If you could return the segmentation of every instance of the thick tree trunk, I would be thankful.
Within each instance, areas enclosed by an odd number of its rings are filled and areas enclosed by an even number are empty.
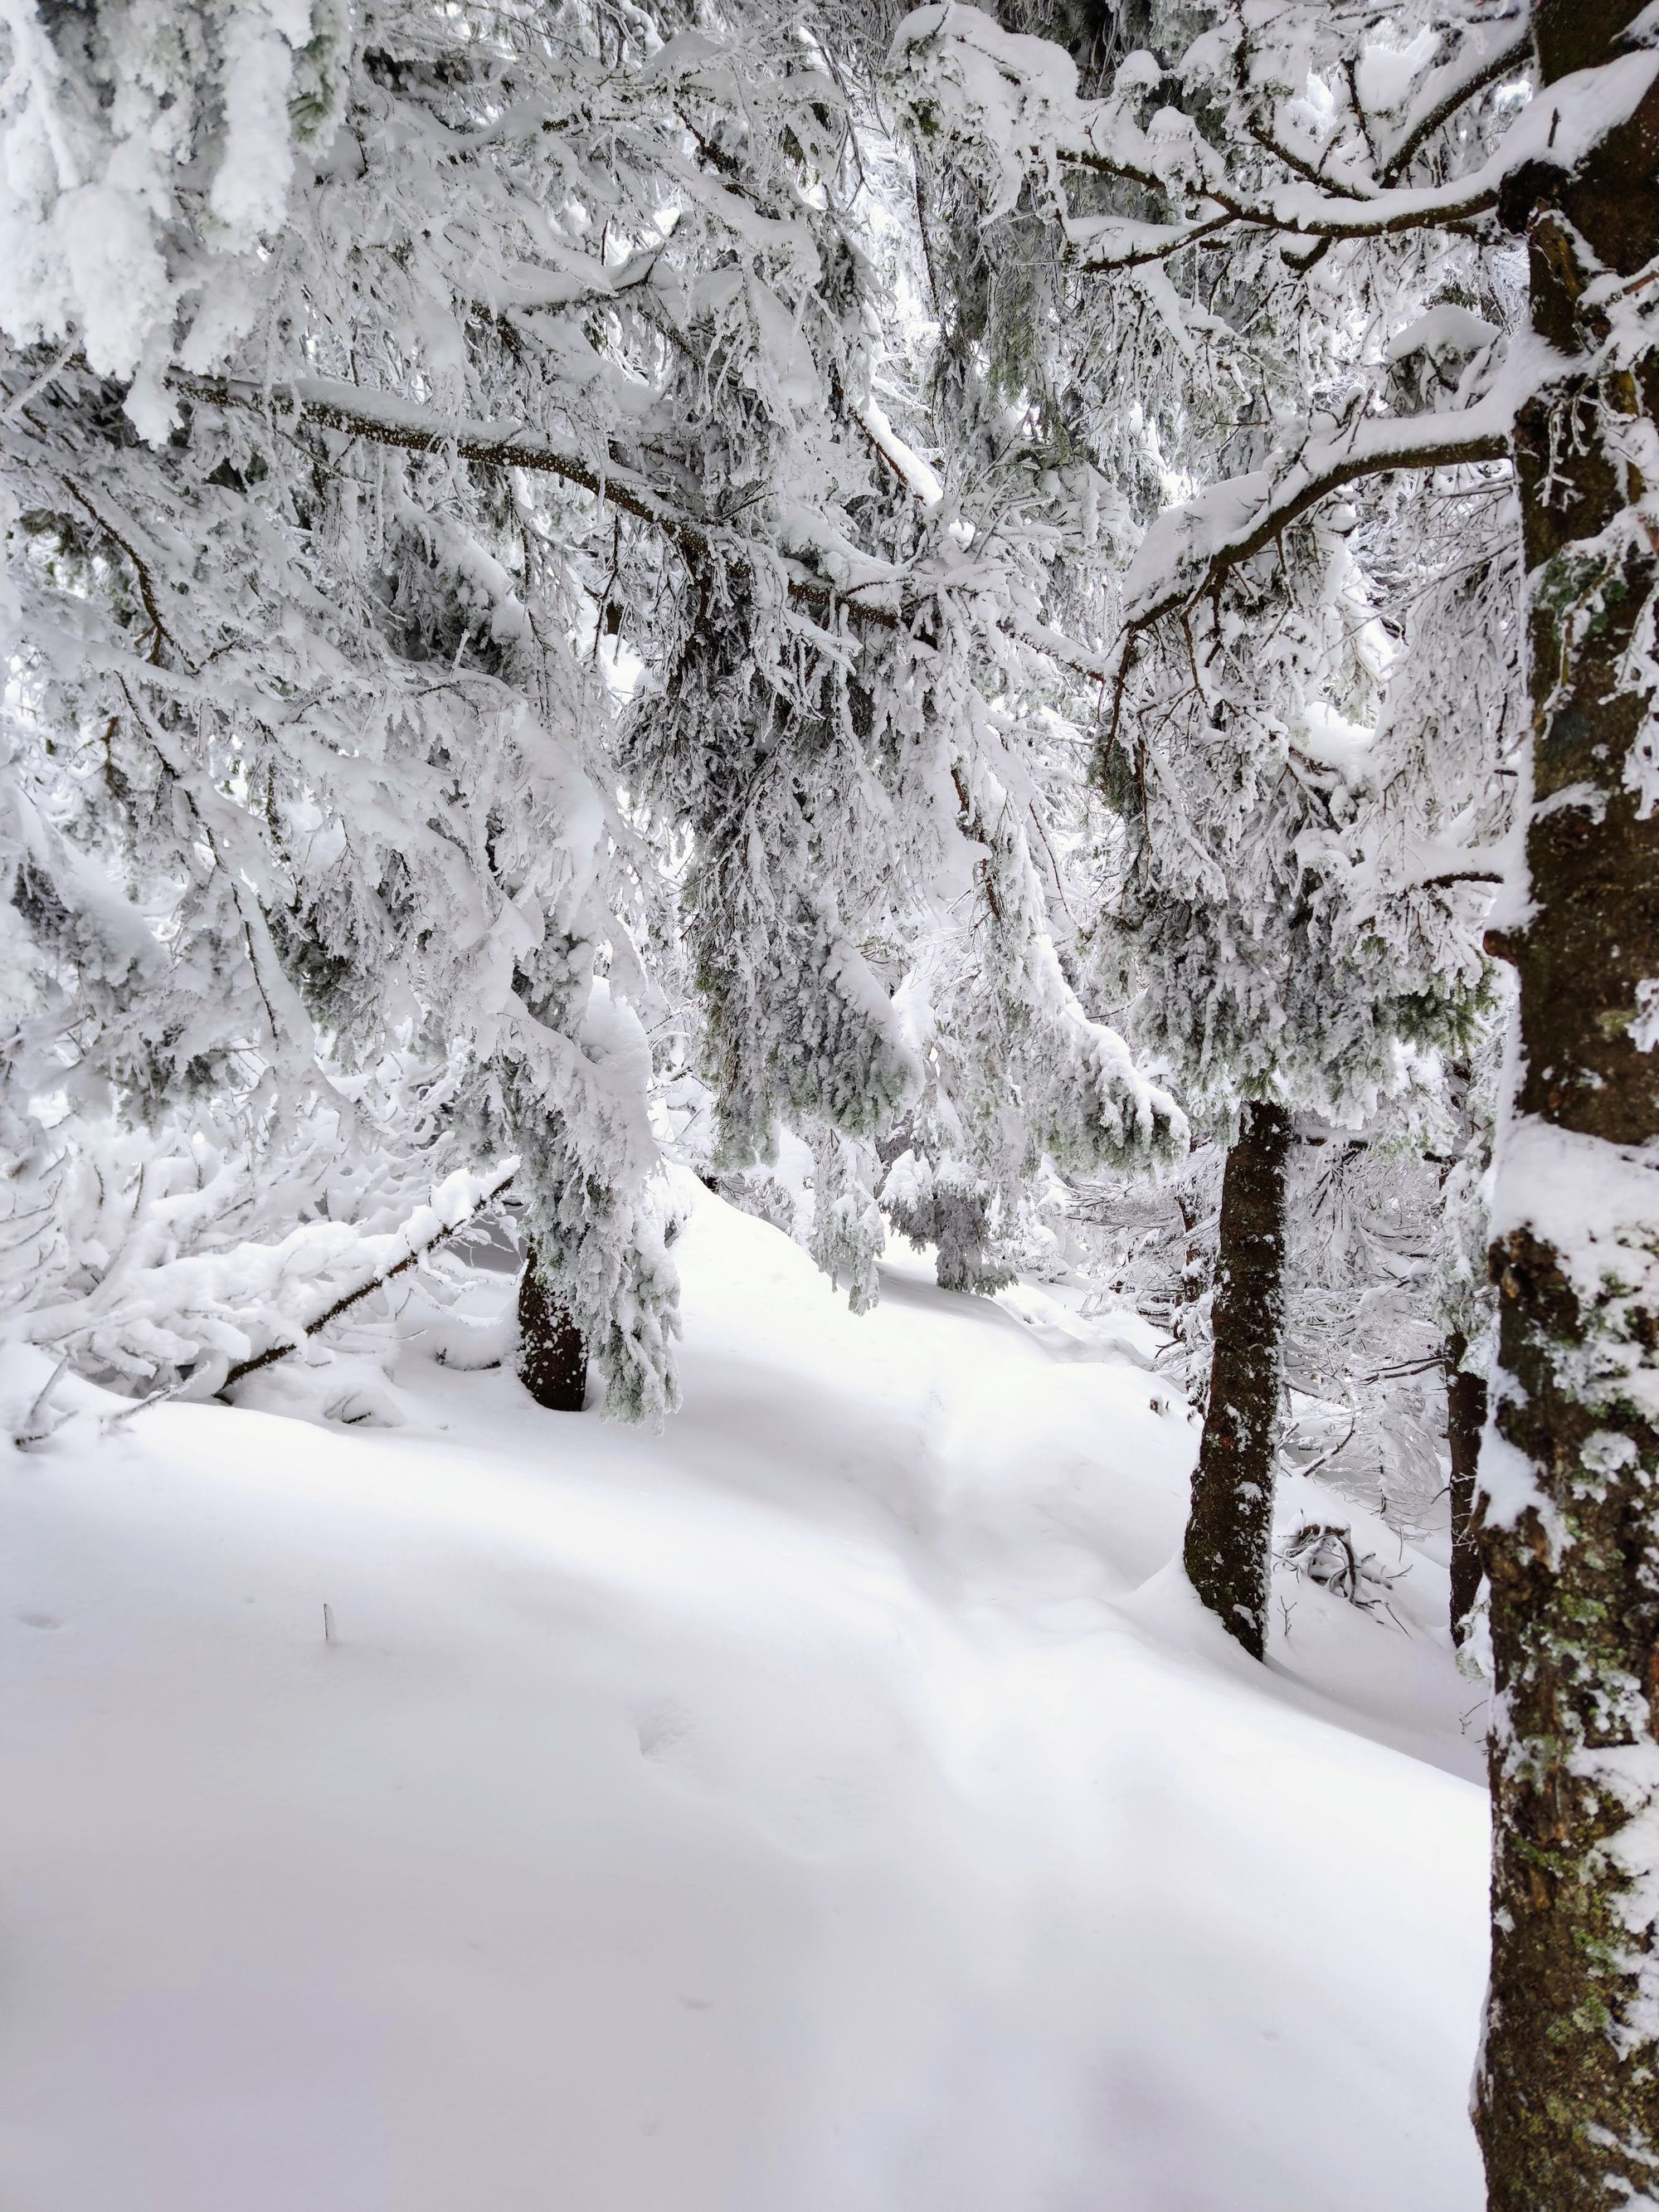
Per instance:
[[[1275,1104],[1247,1107],[1237,1140],[1229,1153],[1224,1178],[1212,1321],[1213,1344],[1208,1401],[1184,1546],[1185,1571],[1198,1595],[1243,1646],[1259,1659],[1266,1648],[1272,1521],[1281,1382],[1285,1245],[1284,1189],[1291,1133],[1289,1115]]]
[[[1452,1550],[1450,1577],[1450,1626],[1455,1641],[1462,1643],[1479,1590],[1482,1569],[1474,1508],[1480,1443],[1487,1416],[1488,1393],[1485,1377],[1462,1366],[1468,1347],[1462,1333],[1454,1331],[1445,1344],[1448,1443],[1450,1465],[1449,1492]]]
[[[1659,364],[1650,340],[1610,349],[1608,311],[1627,314],[1642,294],[1617,295],[1659,254],[1659,88],[1650,88],[1632,120],[1615,129],[1571,176],[1538,163],[1505,195],[1504,217],[1528,233],[1534,329],[1572,364],[1522,416],[1516,447],[1528,569],[1534,773],[1527,840],[1530,900],[1524,925],[1496,945],[1518,970],[1522,1069],[1514,1119],[1499,1157],[1492,1262],[1502,1304],[1494,1401],[1501,1443],[1481,1468],[1498,1717],[1491,1753],[1495,1823],[1492,1984],[1476,2109],[1493,2212],[1605,2212],[1609,2204],[1655,2203],[1659,2177],[1659,1973],[1654,1862],[1659,1784],[1655,1686],[1659,1647],[1659,1054],[1649,1032],[1650,979],[1659,977],[1659,814],[1644,810],[1641,784],[1655,766],[1652,608],[1659,586],[1659,530],[1650,507],[1659,471]],[[1537,0],[1534,22],[1545,84],[1609,58],[1637,0]]]
[[[524,1268],[519,1285],[517,1311],[520,1334],[517,1373],[536,1402],[551,1410],[581,1412],[586,1399],[586,1348],[582,1335],[565,1308],[551,1297],[538,1268],[534,1245],[526,1246]]]

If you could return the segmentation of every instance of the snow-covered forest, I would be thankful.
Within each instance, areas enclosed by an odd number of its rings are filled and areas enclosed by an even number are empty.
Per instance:
[[[16,2212],[1461,2212],[1659,2206],[1659,0],[0,0],[0,1452],[1,2203]]]

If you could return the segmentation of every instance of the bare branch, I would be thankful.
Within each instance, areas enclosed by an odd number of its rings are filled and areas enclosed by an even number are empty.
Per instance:
[[[1508,879],[1502,872],[1492,870],[1462,870],[1448,872],[1423,878],[1407,888],[1421,890],[1447,888],[1461,884],[1478,884],[1501,885]]]

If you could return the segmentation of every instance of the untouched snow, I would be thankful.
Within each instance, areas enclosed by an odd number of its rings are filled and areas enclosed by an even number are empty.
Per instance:
[[[1405,1565],[1392,1625],[1287,1581],[1290,1628],[1264,1671],[1237,1654],[1171,1571],[1195,1431],[1119,1316],[1097,1333],[1029,1288],[995,1305],[939,1293],[912,1256],[889,1261],[881,1310],[856,1321],[784,1237],[687,1185],[685,1410],[659,1438],[535,1409],[507,1374],[441,1369],[410,1317],[398,1379],[417,1418],[398,1431],[325,1429],[269,1413],[167,1404],[100,1441],[96,1393],[44,1449],[5,1457],[0,1824],[0,2203],[14,2212],[1474,2212],[1480,2178],[1464,2110],[1484,1966],[1485,1822],[1471,1703],[1440,1630],[1444,1573],[1304,1480],[1286,1496]]]

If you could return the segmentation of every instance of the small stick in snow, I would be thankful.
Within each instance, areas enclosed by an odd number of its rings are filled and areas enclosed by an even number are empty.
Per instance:
[[[331,1605],[324,1601],[322,1607],[325,1640],[325,1644],[332,1645],[335,1642],[333,1629],[333,1619]]]
[[[14,1443],[19,1449],[27,1449],[47,1440],[58,1423],[48,1418],[48,1401],[69,1365],[69,1358],[66,1352],[62,1357],[31,1405],[21,1430],[14,1437]]]

